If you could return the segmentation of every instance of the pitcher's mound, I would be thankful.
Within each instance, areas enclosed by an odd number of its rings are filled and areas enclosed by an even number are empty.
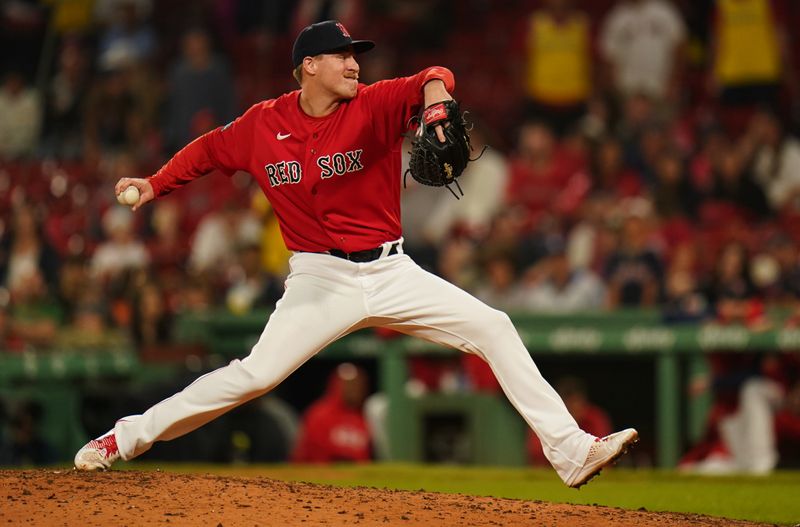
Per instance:
[[[400,491],[370,488],[345,488],[314,484],[285,482],[266,478],[246,478],[131,471],[83,472],[50,470],[0,471],[0,525],[55,525],[62,526],[157,525],[260,526],[266,525],[385,526],[569,526],[584,525],[599,526],[750,526],[759,524],[695,515],[634,511],[598,506],[585,506],[425,492]]]

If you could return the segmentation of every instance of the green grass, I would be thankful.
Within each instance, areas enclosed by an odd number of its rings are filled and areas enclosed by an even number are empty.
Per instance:
[[[391,464],[317,466],[272,465],[240,466],[133,463],[121,464],[121,468],[148,470],[157,468],[167,471],[252,477],[260,476],[289,481],[303,481],[344,486],[357,486],[456,493],[579,504],[595,504],[632,509],[644,508],[650,511],[663,511],[697,513],[730,518],[790,525],[800,523],[800,472],[778,472],[767,477],[705,477],[684,475],[669,471],[611,469],[580,490],[566,488],[552,470],[521,468],[484,468],[429,465]]]

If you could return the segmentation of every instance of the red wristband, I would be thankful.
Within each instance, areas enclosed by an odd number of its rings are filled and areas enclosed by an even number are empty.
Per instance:
[[[423,113],[423,121],[425,125],[429,125],[436,122],[444,120],[447,118],[447,111],[444,102],[440,102],[432,105],[426,108]]]

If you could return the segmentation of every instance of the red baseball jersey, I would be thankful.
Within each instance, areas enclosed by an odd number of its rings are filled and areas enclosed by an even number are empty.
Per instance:
[[[401,144],[410,119],[417,113],[423,101],[422,86],[432,79],[442,79],[448,92],[454,90],[454,77],[447,68],[431,67],[413,76],[381,81],[371,85],[359,85],[355,98],[341,103],[332,114],[319,118],[308,116],[299,105],[299,90],[256,104],[233,122],[201,136],[179,152],[149,180],[157,197],[217,168],[230,175],[239,170],[247,171],[254,177],[274,208],[287,248],[294,251],[322,252],[334,248],[347,252],[373,248],[401,236],[400,209]]]

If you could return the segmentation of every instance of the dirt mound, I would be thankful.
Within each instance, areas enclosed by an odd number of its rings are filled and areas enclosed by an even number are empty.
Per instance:
[[[226,526],[300,525],[425,526],[454,525],[459,527],[480,526],[573,526],[578,525],[607,526],[747,526],[760,524],[720,519],[706,516],[634,511],[598,506],[583,506],[427,492],[421,490],[416,492],[369,488],[345,488],[306,483],[286,482],[265,478],[235,478],[210,475],[187,475],[157,472],[119,471],[92,473],[52,470],[0,471],[0,525],[82,525],[106,527],[110,525],[197,525]]]

